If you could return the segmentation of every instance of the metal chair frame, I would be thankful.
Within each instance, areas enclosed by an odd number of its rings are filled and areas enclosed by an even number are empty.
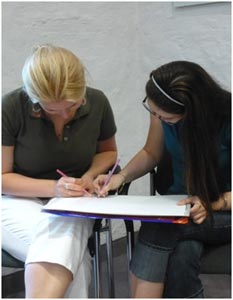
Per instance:
[[[113,268],[112,241],[111,220],[109,219],[102,219],[104,220],[98,219],[100,220],[96,220],[93,230],[93,238],[94,246],[92,254],[93,259],[94,279],[94,284],[95,298],[101,298],[103,293],[102,290],[102,285],[101,266],[100,233],[103,232],[105,233],[106,243],[107,270],[108,288],[108,292],[109,298],[114,298],[115,296],[114,273]],[[101,224],[101,220],[105,222],[105,225]]]

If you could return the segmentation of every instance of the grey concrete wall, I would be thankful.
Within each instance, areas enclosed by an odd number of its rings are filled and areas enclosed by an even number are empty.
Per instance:
[[[117,140],[121,165],[125,164],[145,142],[149,122],[148,113],[142,108],[141,101],[145,95],[144,87],[151,70],[164,63],[174,60],[189,60],[199,63],[218,79],[227,88],[231,88],[231,2],[226,2],[177,7],[175,2],[2,2],[2,89],[4,93],[21,85],[21,70],[24,62],[32,47],[42,43],[51,43],[69,48],[81,58],[88,71],[88,81],[90,85],[103,90],[109,98],[114,111],[118,127]],[[149,194],[148,175],[134,182],[131,193],[144,194]],[[122,234],[122,222],[114,222],[114,238]]]

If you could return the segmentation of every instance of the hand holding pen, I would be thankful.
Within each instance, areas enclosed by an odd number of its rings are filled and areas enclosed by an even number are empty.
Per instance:
[[[122,181],[122,177],[119,175],[114,175],[114,173],[116,169],[119,164],[120,159],[117,159],[117,160],[112,169],[107,175],[100,175],[95,179],[94,184],[96,194],[101,197],[105,197],[108,193],[109,190],[114,190],[118,188],[121,185]]]
[[[80,177],[80,179],[75,179],[77,178],[67,176],[66,174],[61,171],[62,170],[57,169],[56,172],[59,173],[62,177],[58,180],[56,188],[56,196],[63,197],[74,197],[87,196],[91,196],[91,194],[81,185],[83,185],[83,181]]]

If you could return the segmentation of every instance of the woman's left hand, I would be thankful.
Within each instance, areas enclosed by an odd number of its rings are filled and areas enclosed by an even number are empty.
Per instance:
[[[191,204],[190,215],[194,223],[199,224],[201,224],[206,218],[208,214],[200,199],[196,196],[194,196],[181,200],[176,204],[181,205]]]
[[[93,194],[94,192],[94,187],[93,183],[94,179],[90,176],[86,174],[85,174],[80,178],[82,179],[76,179],[76,182],[82,185],[82,186],[85,190],[86,191],[90,194]]]

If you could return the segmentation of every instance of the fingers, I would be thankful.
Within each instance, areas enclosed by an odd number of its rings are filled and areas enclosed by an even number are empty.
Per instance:
[[[177,205],[183,205],[190,204],[192,205],[190,211],[190,218],[192,218],[193,222],[197,224],[201,224],[206,218],[207,216],[207,212],[205,208],[200,200],[197,196],[193,196],[185,199],[183,199],[177,202]]]
[[[83,192],[84,190],[84,188],[80,185],[75,184],[77,183],[64,183],[63,186],[64,189],[68,191],[70,191]]]
[[[75,184],[80,185],[84,184],[83,183],[83,179],[81,178],[75,178]]]
[[[82,179],[78,179],[71,177],[61,177],[57,182],[55,190],[55,195],[58,197],[74,197],[87,196],[91,196],[90,189],[84,188],[82,184],[83,183]]]
[[[194,201],[192,208],[190,210],[190,217],[192,218],[193,222],[197,224],[201,224],[206,218],[207,216],[207,212],[205,208],[202,204],[198,197],[193,197],[195,198]]]
[[[109,184],[105,186],[104,185],[106,181],[107,177],[107,175],[99,175],[95,180],[93,186],[94,184],[94,189],[97,195],[103,197],[107,196],[108,192],[110,188],[109,189]]]
[[[194,223],[199,224],[200,224],[206,219],[207,215],[205,212],[204,214],[202,213],[200,214],[199,214],[193,217],[192,219]]]
[[[192,199],[191,198],[188,198],[180,200],[177,202],[177,205],[181,205],[192,204]]]
[[[195,202],[191,208],[190,210],[190,214],[194,214],[193,215],[200,213],[201,211],[205,211],[205,209],[201,202],[199,201],[197,202]]]
[[[112,176],[108,184],[106,185],[105,186],[106,179],[109,177],[106,175],[100,175],[95,179],[94,184],[96,194],[101,197],[106,197],[104,196],[108,195],[108,191],[113,190],[115,190],[120,187],[124,180],[125,179],[121,176],[117,174],[116,174]]]

